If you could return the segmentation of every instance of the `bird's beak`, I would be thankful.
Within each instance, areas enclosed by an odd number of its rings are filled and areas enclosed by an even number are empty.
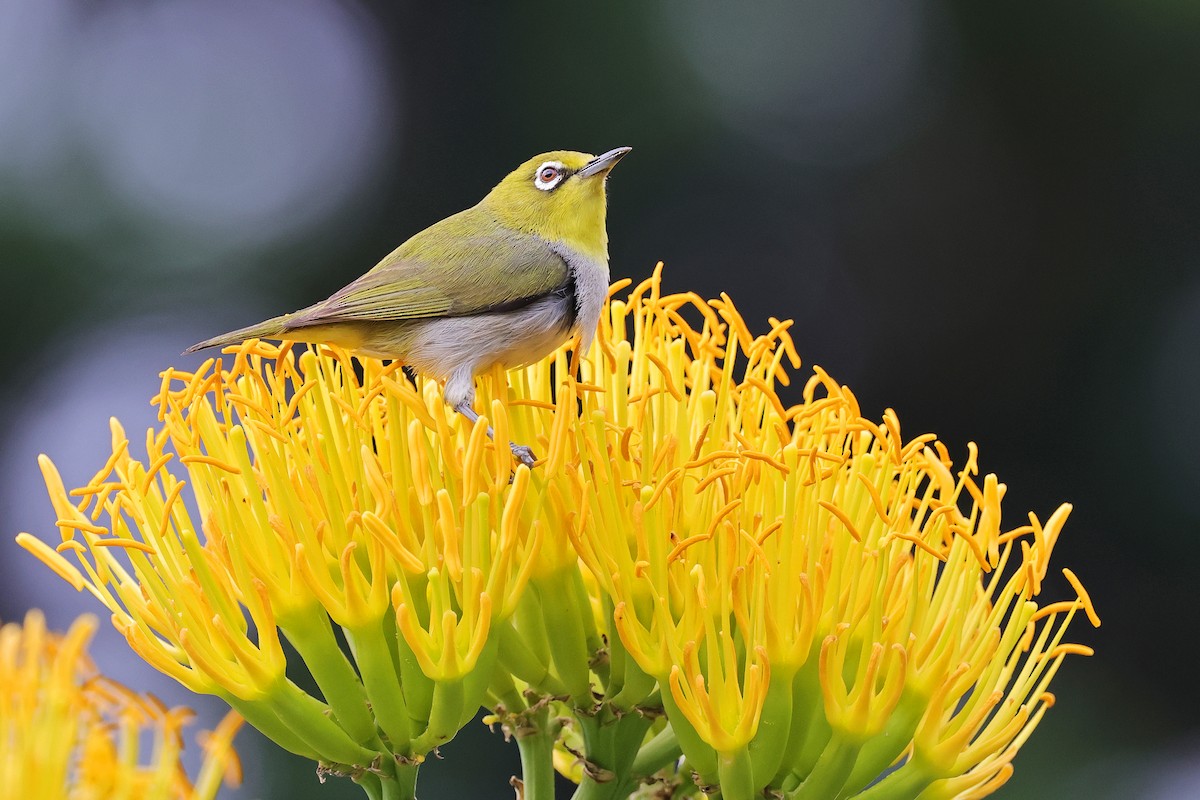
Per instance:
[[[611,168],[626,154],[631,151],[632,147],[618,147],[594,158],[578,171],[577,176],[585,178],[597,175],[606,175]]]

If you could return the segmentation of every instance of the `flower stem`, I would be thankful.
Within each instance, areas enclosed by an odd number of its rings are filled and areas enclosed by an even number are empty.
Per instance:
[[[398,763],[396,767],[396,776],[394,781],[389,781],[395,786],[395,793],[390,795],[385,792],[385,798],[399,800],[416,800],[416,784],[419,764],[404,764]]]
[[[622,800],[628,797],[645,775],[634,773],[633,768],[646,732],[651,723],[649,719],[635,713],[615,715],[608,709],[603,709],[596,715],[577,715],[585,742],[585,755],[593,773],[586,772],[578,788],[572,796],[573,800]]]
[[[553,765],[553,747],[555,739],[555,731],[551,726],[548,707],[543,707],[531,714],[528,724],[521,727],[516,733],[516,740],[520,754],[522,773],[524,800],[553,800],[554,794],[555,771]]]
[[[650,776],[682,757],[682,750],[670,724],[669,724],[639,750],[632,766],[631,771],[634,775],[642,777]]]
[[[354,782],[358,784],[365,792],[369,800],[382,800],[383,796],[383,791],[381,782],[378,776],[372,773],[364,773],[363,775],[353,778]]]
[[[416,795],[415,788],[417,773],[417,765],[397,764],[395,776],[381,774],[374,772],[366,772],[354,779],[365,791],[369,800],[415,800]]]

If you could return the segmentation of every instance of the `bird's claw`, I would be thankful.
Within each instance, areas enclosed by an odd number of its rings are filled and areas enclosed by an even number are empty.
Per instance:
[[[535,466],[537,459],[532,450],[527,446],[510,443],[510,448],[514,457],[531,469]]]

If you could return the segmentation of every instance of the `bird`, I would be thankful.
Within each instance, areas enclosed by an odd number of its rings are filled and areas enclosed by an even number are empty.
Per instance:
[[[577,352],[586,352],[596,331],[610,281],[606,219],[608,173],[633,148],[619,147],[599,155],[563,150],[537,154],[506,175],[478,204],[450,216],[413,235],[363,275],[314,305],[202,341],[183,352],[237,344],[252,338],[335,345],[359,355],[399,361],[421,375],[444,382],[443,401],[474,424],[480,418],[474,408],[475,377],[497,365],[509,369],[533,363],[578,336]],[[537,460],[530,447],[509,442],[514,457],[532,469]]]

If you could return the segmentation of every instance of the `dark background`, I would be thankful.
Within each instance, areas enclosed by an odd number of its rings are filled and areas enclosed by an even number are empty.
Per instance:
[[[1008,525],[1067,501],[1076,506],[1053,561],[1080,574],[1105,622],[1099,631],[1078,623],[1072,638],[1096,647],[1094,659],[1070,658],[1053,686],[1059,700],[1017,759],[1017,773],[1001,798],[1175,798],[1200,795],[1196,621],[1200,351],[1200,5],[1183,2],[811,2],[415,3],[0,0],[0,506],[3,531],[56,534],[34,457],[49,452],[71,486],[85,481],[107,456],[107,416],[121,416],[135,442],[153,417],[147,402],[164,366],[198,364],[177,354],[194,340],[324,298],[420,228],[475,202],[513,166],[541,150],[634,148],[610,180],[611,273],[641,279],[662,259],[669,289],[730,293],[754,328],[765,330],[767,315],[795,318],[799,352],[853,388],[870,417],[895,407],[908,435],[936,431],[960,458],[977,441],[983,466],[1007,483]],[[422,797],[508,797],[516,751],[473,725],[424,771]],[[0,548],[1,619],[38,604],[62,627],[81,609],[97,611],[11,543]],[[240,797],[361,797],[343,780],[319,789],[309,764],[280,757],[246,733],[239,740],[252,784]],[[196,703],[133,658],[109,630],[96,649],[104,667],[177,703]],[[1059,578],[1047,596],[1071,596]]]

